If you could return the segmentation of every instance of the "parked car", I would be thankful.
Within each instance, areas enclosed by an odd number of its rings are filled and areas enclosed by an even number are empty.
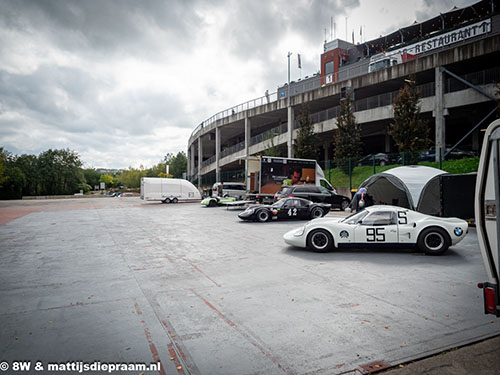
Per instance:
[[[394,162],[389,155],[388,155],[384,153],[379,153],[375,154],[370,154],[365,156],[358,160],[358,166],[367,166],[373,165],[375,158],[375,165],[383,166],[386,165],[391,164]]]
[[[278,201],[271,205],[259,205],[248,207],[245,211],[240,213],[238,217],[243,220],[250,220],[264,222],[271,220],[284,219],[313,219],[321,217],[327,214],[331,208],[330,204],[324,203],[315,203],[305,199],[294,197],[296,198],[285,198]]]
[[[321,186],[307,185],[294,185],[292,186],[284,186],[274,196],[275,201],[287,197],[298,197],[319,203],[329,203],[333,209],[333,207],[345,210],[350,204],[350,198],[340,195]]]
[[[244,198],[246,194],[246,184],[242,183],[234,182],[226,182],[222,183],[215,183],[212,187],[212,196],[216,196],[222,188],[222,193],[224,197],[234,197],[240,199]]]
[[[201,205],[208,207],[213,207],[226,205],[229,203],[235,202],[237,198],[231,197],[220,197],[214,196],[212,197],[208,197],[204,198],[201,202]]]
[[[444,218],[427,215],[415,211],[395,206],[379,205],[369,207],[357,213],[340,220],[332,218],[315,220],[305,224],[303,227],[289,231],[283,237],[286,243],[299,247],[308,248],[317,252],[325,252],[334,248],[351,247],[386,247],[390,246],[403,247],[417,247],[428,255],[441,255],[451,246],[455,245],[463,239],[468,231],[468,223],[462,219],[454,218]]]

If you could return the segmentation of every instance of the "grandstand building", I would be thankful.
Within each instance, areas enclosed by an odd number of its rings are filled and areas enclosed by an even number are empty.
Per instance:
[[[461,141],[460,148],[479,151],[482,139],[481,129],[494,119],[497,106],[495,99],[500,79],[500,0],[484,0],[467,7],[454,9],[421,23],[416,23],[380,38],[355,45],[339,39],[326,42],[320,58],[320,73],[277,88],[277,92],[258,98],[217,113],[197,126],[188,141],[188,178],[199,186],[206,186],[218,181],[245,180],[245,157],[262,153],[272,145],[279,146],[283,156],[293,157],[293,147],[298,125],[295,116],[304,104],[308,105],[316,133],[321,134],[320,160],[331,160],[333,153],[333,133],[336,128],[336,117],[341,97],[348,91],[354,99],[355,117],[360,126],[364,154],[397,151],[387,129],[393,118],[392,101],[409,76],[415,77],[421,96],[421,113],[430,126],[431,137],[437,149],[436,155],[446,155],[445,147],[452,146]]]

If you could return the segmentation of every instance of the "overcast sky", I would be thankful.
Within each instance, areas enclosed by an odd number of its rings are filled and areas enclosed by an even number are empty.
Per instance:
[[[457,0],[351,0],[343,1],[285,0],[216,0],[142,1],[132,0],[0,0],[0,145],[15,154],[37,154],[50,148],[68,148],[77,152],[87,167],[123,168],[155,165],[169,152],[186,151],[188,139],[192,131],[199,123],[220,111],[251,99],[263,96],[266,90],[272,93],[287,80],[287,51],[293,52],[292,81],[300,76],[295,55],[300,52],[302,59],[302,77],[318,71],[326,30],[330,40],[330,19],[334,16],[337,38],[345,39],[347,18],[348,41],[353,30],[358,43],[360,26],[364,26],[363,40],[369,40],[408,25],[416,20],[422,21],[457,6],[471,5],[477,1]]]

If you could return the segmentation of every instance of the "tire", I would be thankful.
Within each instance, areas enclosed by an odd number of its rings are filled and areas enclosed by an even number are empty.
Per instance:
[[[432,227],[423,230],[419,236],[417,242],[418,248],[422,251],[427,255],[441,255],[445,253],[449,247],[451,242],[449,236],[443,229],[436,227]]]
[[[168,204],[168,203],[172,203],[171,202],[170,198],[166,198],[164,202]]]
[[[319,218],[323,216],[324,216],[324,214],[323,210],[319,207],[315,207],[311,212],[311,219]]]
[[[330,251],[333,247],[333,239],[331,235],[327,230],[321,229],[316,229],[309,234],[307,238],[307,247],[316,252],[326,252]]]
[[[345,200],[344,199],[341,203],[341,206],[340,207],[342,211],[346,211],[344,210],[349,207],[350,203],[349,201]]]
[[[208,207],[215,207],[216,205],[216,201],[212,199],[211,201],[210,199],[210,203],[209,201]]]
[[[386,164],[387,163],[383,160],[382,159],[379,163],[379,166],[385,166]]]
[[[269,220],[270,216],[268,211],[266,210],[259,210],[256,214],[256,220],[260,222],[265,222]]]
[[[172,203],[178,203],[178,198],[173,198],[172,201]]]

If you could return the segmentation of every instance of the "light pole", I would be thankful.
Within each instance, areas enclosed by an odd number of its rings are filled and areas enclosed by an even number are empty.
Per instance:
[[[287,110],[287,123],[288,132],[287,141],[287,145],[288,153],[287,151],[288,158],[294,157],[293,156],[293,143],[292,145],[293,139],[293,113],[291,105],[290,94],[290,56],[293,54],[290,52],[288,52],[288,92],[287,97],[288,95]]]
[[[290,58],[292,54],[291,52],[288,52],[287,56],[288,58],[288,91],[287,95],[288,99],[288,108],[290,105]]]

